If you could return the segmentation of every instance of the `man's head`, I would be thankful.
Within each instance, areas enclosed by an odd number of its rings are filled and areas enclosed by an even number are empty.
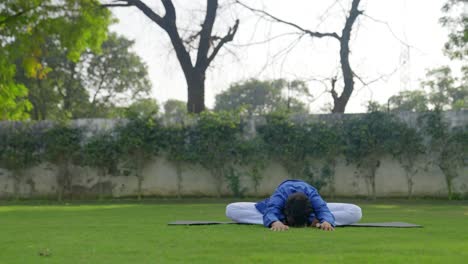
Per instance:
[[[284,210],[284,214],[286,218],[285,221],[288,226],[297,227],[303,227],[307,225],[309,216],[312,212],[312,208],[309,199],[304,193],[298,192],[293,194],[288,197]]]

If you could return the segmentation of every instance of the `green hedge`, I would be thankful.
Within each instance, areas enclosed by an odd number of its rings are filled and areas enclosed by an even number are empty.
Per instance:
[[[43,127],[29,123],[3,123],[0,129],[0,166],[12,172],[18,185],[21,181],[22,171],[42,162],[50,162],[59,168],[57,178],[59,188],[57,192],[58,199],[71,191],[72,172],[70,166],[87,166],[96,168],[100,178],[109,175],[134,175],[138,181],[140,199],[143,182],[142,169],[156,156],[164,156],[176,167],[179,196],[181,192],[182,170],[192,165],[200,165],[210,172],[220,195],[222,183],[226,183],[234,196],[242,196],[246,190],[240,184],[241,174],[250,177],[253,183],[252,189],[256,191],[261,180],[265,176],[262,172],[269,161],[280,162],[292,177],[306,180],[319,189],[329,185],[332,195],[336,163],[339,157],[345,157],[347,162],[354,165],[369,188],[369,197],[375,198],[375,176],[383,157],[391,156],[400,162],[406,173],[409,198],[412,194],[413,176],[423,168],[416,167],[416,159],[421,158],[442,170],[446,179],[450,200],[456,196],[453,192],[453,179],[457,177],[461,167],[466,166],[468,146],[468,129],[459,127],[449,127],[443,119],[440,110],[421,114],[415,127],[410,126],[391,114],[379,112],[357,115],[326,122],[306,118],[307,121],[296,121],[285,113],[276,113],[265,116],[256,129],[256,136],[246,133],[241,112],[205,112],[195,117],[187,124],[162,124],[161,120],[149,119],[135,119],[123,121],[112,129],[91,133],[83,127],[78,127],[68,124],[55,124]]]

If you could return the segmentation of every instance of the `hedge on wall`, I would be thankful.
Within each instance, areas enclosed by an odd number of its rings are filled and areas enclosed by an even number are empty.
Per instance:
[[[105,176],[126,174],[136,176],[138,183],[138,197],[142,196],[143,169],[154,156],[165,156],[176,168],[178,195],[181,195],[183,168],[192,165],[202,166],[210,172],[220,196],[222,185],[226,184],[234,196],[242,196],[247,186],[241,186],[240,177],[247,176],[252,183],[251,188],[255,193],[264,176],[263,171],[269,162],[276,161],[282,164],[292,178],[304,179],[319,189],[327,185],[333,195],[335,167],[339,157],[344,157],[358,169],[357,173],[366,183],[371,199],[376,197],[375,177],[383,156],[393,157],[400,162],[405,171],[408,185],[408,197],[412,196],[413,176],[424,168],[415,166],[417,159],[423,159],[441,169],[445,176],[450,200],[454,196],[452,184],[462,166],[466,166],[468,145],[468,129],[447,126],[440,112],[434,111],[421,115],[417,128],[409,126],[392,114],[377,112],[341,119],[337,122],[323,122],[314,120],[294,121],[287,113],[274,113],[264,117],[264,121],[257,128],[257,136],[251,136],[243,130],[242,114],[238,112],[205,112],[195,117],[188,124],[176,123],[165,124],[160,120],[149,118],[127,120],[109,130],[92,133],[90,137],[85,137],[86,129],[59,123],[47,129],[37,128],[26,123],[21,125],[14,123],[0,128],[0,167],[10,170],[15,180],[15,194],[18,190],[23,170],[44,161],[52,163],[59,167],[57,178],[59,189],[57,193],[59,200],[63,193],[69,191],[72,179],[71,165],[92,167],[98,170],[98,184]],[[102,198],[102,189],[99,193]]]

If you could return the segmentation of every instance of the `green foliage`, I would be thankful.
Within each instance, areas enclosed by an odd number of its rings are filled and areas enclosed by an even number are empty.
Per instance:
[[[450,31],[448,38],[449,38],[445,45],[445,51],[448,56],[452,59],[458,59],[463,60],[468,54],[468,17],[466,13],[466,0],[448,0],[441,9],[446,14],[440,19],[440,23],[445,27],[449,29]]]
[[[297,99],[304,96],[310,97],[307,87],[304,82],[296,80],[289,83],[283,79],[268,81],[261,81],[256,79],[252,79],[247,81],[233,84],[229,89],[217,95],[216,100],[215,110],[227,110],[227,111],[239,109],[243,107],[247,110],[250,115],[256,114],[260,115],[278,111],[285,111],[306,113],[307,111],[303,102]]]
[[[266,167],[269,157],[268,149],[266,144],[262,138],[257,136],[253,138],[248,138],[242,139],[237,141],[236,162],[241,166],[246,169],[246,174],[249,176],[253,183],[253,188],[256,194],[258,187],[263,178],[262,172]]]
[[[59,168],[57,176],[57,182],[59,189],[57,193],[58,197],[57,197],[60,201],[64,192],[71,191],[73,173],[70,167],[74,164],[79,164],[81,151],[81,144],[83,140],[83,129],[71,127],[70,125],[61,123],[62,124],[55,124],[44,133],[45,154],[44,152],[45,160],[55,165]]]
[[[429,101],[434,107],[434,109],[446,109],[459,110],[468,107],[468,86],[463,83],[457,83],[458,80],[452,76],[451,69],[447,67],[442,67],[430,70],[426,73],[427,80],[422,83],[425,86],[429,87],[431,92],[429,94]]]
[[[173,99],[169,100],[167,100],[164,104],[164,112],[163,116],[164,120],[170,123],[182,124],[185,123],[185,122],[188,117],[187,105],[186,102],[181,101]]]
[[[412,91],[401,91],[396,95],[390,97],[388,101],[388,107],[390,111],[403,111],[422,112],[427,111],[429,106],[429,102],[428,95],[422,90],[416,90]]]
[[[12,80],[15,73],[15,69],[14,65],[5,64],[6,62],[0,59],[0,120],[24,120],[29,117],[28,112],[32,107],[31,103],[27,99],[28,91],[24,85],[14,83]],[[0,49],[0,57],[4,56]]]
[[[40,128],[27,123],[22,124],[20,123],[7,123],[0,132],[0,166],[10,171],[11,172],[15,182],[14,190],[16,199],[19,199],[19,185],[23,179],[25,170],[38,164],[41,160],[43,147],[41,139],[42,131]]]
[[[41,158],[40,154],[42,149],[40,137],[40,132],[34,130],[33,126],[29,124],[13,123],[9,123],[7,128],[2,128],[2,139],[0,144],[1,166],[12,171],[18,171],[26,169],[35,165],[39,162]]]
[[[369,197],[376,199],[375,178],[377,170],[380,166],[381,160],[384,156],[389,154],[399,139],[398,137],[399,133],[398,128],[400,124],[393,115],[381,112],[373,112],[360,117],[350,119],[345,122],[344,136],[346,143],[345,155],[347,160],[357,166],[358,170],[359,176],[364,178],[367,184]]]
[[[447,186],[449,199],[453,199],[455,195],[453,191],[453,180],[459,176],[459,171],[465,164],[468,157],[468,128],[456,127],[452,128],[444,121],[443,114],[440,110],[436,110],[427,113],[420,117],[419,121],[421,125],[423,133],[427,137],[431,162],[438,167],[444,174]]]
[[[84,86],[88,92],[91,100],[91,105],[95,108],[99,107],[103,108],[135,100],[148,95],[151,88],[151,83],[148,76],[147,66],[143,63],[141,58],[131,50],[135,42],[113,33],[111,33],[106,41],[102,44],[100,53],[90,52],[84,54],[79,62],[86,72],[81,78]],[[148,103],[154,103],[150,100],[144,99],[137,102],[141,104]]]
[[[267,116],[267,125],[258,129],[261,135],[266,144],[271,157],[281,163],[292,177],[303,179],[320,189],[332,181],[336,159],[342,152],[343,142],[338,128],[327,124],[314,122],[310,123],[294,123],[287,115],[275,113],[271,115]],[[312,164],[312,160],[322,160],[324,163],[324,167],[319,174],[315,174],[311,168]]]
[[[102,199],[102,185],[101,181],[102,177],[113,174],[117,171],[119,160],[122,154],[121,148],[112,132],[108,131],[101,131],[103,132],[98,132],[88,139],[84,145],[82,150],[83,156],[83,165],[91,167],[97,169],[98,172],[99,182],[97,183],[99,188],[99,195]]]
[[[0,106],[5,98],[9,105],[4,111],[13,111],[14,114],[2,115],[7,119],[17,119],[24,118],[30,107],[26,100],[26,92],[15,82],[15,62],[20,61],[26,77],[40,80],[46,78],[47,74],[52,70],[48,65],[41,62],[41,58],[49,51],[43,48],[48,36],[56,36],[59,43],[67,49],[67,58],[72,61],[77,61],[81,53],[88,49],[99,50],[101,44],[107,36],[107,28],[110,23],[110,11],[100,8],[98,0],[61,0],[57,1],[47,0],[7,0],[2,2],[0,13],[0,61],[0,76],[3,76],[1,82],[1,90],[7,90],[8,97],[0,96]],[[12,102],[19,104],[15,107]]]
[[[401,122],[396,124],[394,128],[395,132],[393,140],[393,147],[389,150],[393,157],[397,159],[405,171],[408,189],[408,199],[411,199],[413,190],[414,183],[413,178],[420,170],[425,169],[426,166],[418,166],[417,162],[427,151],[423,141],[423,135],[414,128],[410,127],[404,123]]]
[[[122,152],[122,156],[120,157],[124,165],[123,166],[133,172],[138,181],[138,199],[141,199],[142,192],[143,172],[144,167],[149,160],[160,151],[161,144],[159,128],[159,124],[154,122],[152,119],[138,119],[130,119],[127,123],[116,128],[117,142]]]
[[[218,193],[220,195],[223,180],[228,166],[234,162],[236,148],[234,143],[237,141],[240,135],[240,115],[236,112],[227,112],[223,111],[217,112],[211,112],[205,111],[200,114],[197,124],[192,127],[189,133],[189,152],[193,157],[195,162],[209,171],[214,178]]]
[[[293,178],[304,178],[303,175],[304,168],[306,164],[307,150],[303,143],[306,139],[305,129],[301,129],[301,125],[296,125],[289,119],[287,115],[275,113],[267,116],[267,125],[260,127],[259,132],[268,147],[268,151],[273,159],[280,161]]]
[[[183,165],[186,165],[193,161],[194,157],[191,155],[190,150],[187,139],[188,139],[188,129],[186,126],[176,125],[169,125],[161,129],[162,137],[161,135],[162,151],[164,152],[164,156],[174,165],[176,169],[178,190],[178,196],[181,197],[182,187],[182,175]]]
[[[246,188],[241,186],[240,176],[241,178],[241,176],[239,172],[234,169],[234,167],[230,166],[225,173],[225,179],[227,180],[227,184],[229,188],[233,194],[234,197],[239,198],[243,198],[245,193],[247,189]]]
[[[146,67],[138,56],[130,50],[134,42],[111,33],[109,39],[102,44],[102,49],[100,53],[88,51],[81,55],[78,61],[72,61],[67,57],[68,48],[61,45],[56,36],[51,36],[46,39],[43,49],[47,49],[47,53],[40,57],[40,62],[54,69],[43,78],[30,78],[21,63],[17,65],[16,81],[28,87],[29,91],[29,99],[34,107],[31,112],[32,119],[47,119],[60,120],[73,118],[94,117],[123,117],[125,113],[118,113],[117,105],[127,105],[133,102],[130,110],[148,107],[152,104],[152,100],[140,98],[144,95],[147,95],[151,87]]]
[[[138,119],[143,120],[154,119],[157,115],[159,111],[159,106],[156,100],[152,99],[140,99],[133,103],[127,108],[125,113],[125,117],[133,120],[137,120]]]

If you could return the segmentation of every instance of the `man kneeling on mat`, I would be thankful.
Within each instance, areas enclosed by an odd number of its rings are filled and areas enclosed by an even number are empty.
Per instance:
[[[303,181],[297,180],[287,180],[279,185],[271,197],[257,203],[245,202],[232,203],[226,206],[226,216],[238,223],[257,224],[262,224],[274,231],[282,231],[287,230],[291,227],[303,227],[308,226],[317,227],[323,230],[332,231],[336,225],[348,225],[358,222],[362,216],[361,208],[353,204],[337,203],[326,203],[321,197],[315,188]]]

